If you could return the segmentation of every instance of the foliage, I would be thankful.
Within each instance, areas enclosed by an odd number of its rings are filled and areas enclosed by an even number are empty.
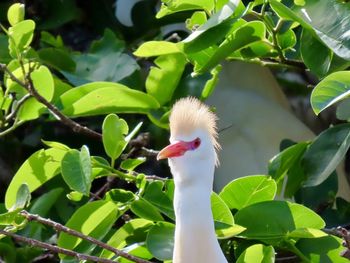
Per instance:
[[[187,95],[195,95],[204,100],[214,91],[223,60],[240,60],[299,72],[307,69],[320,80],[312,90],[310,101],[316,115],[341,101],[337,109],[339,119],[349,121],[350,45],[348,37],[350,3],[335,0],[285,1],[268,0],[242,1],[236,0],[168,1],[164,0],[152,26],[169,23],[169,18],[185,23],[189,33],[182,39],[165,38],[159,31],[151,36],[134,31],[133,41],[122,40],[123,32],[110,25],[110,29],[101,30],[101,38],[92,42],[86,52],[79,52],[68,47],[60,36],[43,30],[58,27],[79,17],[78,6],[72,1],[51,1],[46,7],[49,12],[57,9],[58,20],[50,19],[45,22],[25,18],[25,5],[15,3],[9,7],[0,36],[0,67],[3,79],[0,91],[0,137],[15,134],[21,125],[42,122],[44,126],[58,121],[73,131],[95,140],[103,151],[96,155],[92,142],[70,147],[63,142],[41,141],[47,146],[32,153],[17,170],[7,188],[4,201],[0,208],[0,257],[7,262],[29,262],[48,253],[40,249],[28,249],[33,239],[58,246],[60,262],[78,262],[80,254],[124,262],[170,261],[172,254],[175,215],[172,204],[174,191],[173,180],[148,174],[144,164],[152,161],[153,151],[147,149],[135,137],[139,132],[144,120],[147,129],[159,134],[159,128],[168,128],[168,112],[176,98]],[[274,262],[275,258],[283,258],[285,254],[297,257],[305,262],[348,262],[342,255],[342,240],[324,228],[348,224],[350,203],[337,197],[337,178],[334,171],[349,149],[349,123],[344,123],[324,130],[314,141],[294,143],[272,158],[269,164],[269,174],[249,176],[232,181],[218,194],[213,193],[211,200],[216,232],[229,262]],[[88,118],[91,129],[78,123],[76,117],[103,116],[103,124]],[[200,90],[183,89],[191,82],[202,83]],[[20,240],[13,233],[25,238],[30,244],[18,246],[15,241]],[[297,201],[275,200],[276,195]],[[55,220],[51,226],[42,217],[49,217]],[[141,77],[151,62],[146,79]],[[118,182],[117,188],[111,188],[113,180]],[[46,223],[53,230],[43,231]],[[103,241],[103,246],[88,237]],[[82,233],[85,237],[77,236],[75,231]],[[65,232],[63,226],[73,231]],[[14,236],[12,241],[6,235]],[[77,139],[77,134],[69,134]]]

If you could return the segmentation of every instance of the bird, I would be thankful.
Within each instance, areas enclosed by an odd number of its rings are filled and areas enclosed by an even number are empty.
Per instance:
[[[159,160],[167,158],[174,181],[175,186],[174,195],[175,229],[173,259],[173,263],[192,263],[196,262],[207,263],[227,263],[216,236],[212,212],[210,199],[212,191],[215,167],[219,164],[218,153],[220,146],[218,142],[217,119],[216,115],[212,112],[208,106],[193,97],[187,97],[179,100],[174,104],[169,118],[170,132],[170,144],[164,148],[158,153],[157,158]]]

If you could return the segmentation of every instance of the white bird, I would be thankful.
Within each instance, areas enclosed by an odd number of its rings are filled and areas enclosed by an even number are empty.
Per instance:
[[[176,220],[174,249],[173,256],[173,263],[228,263],[219,245],[215,232],[210,199],[213,183],[215,166],[218,164],[217,151],[220,147],[217,141],[216,115],[210,111],[208,107],[195,98],[185,98],[179,100],[173,107],[170,119],[170,144],[159,152],[157,159],[162,159],[169,158],[169,165],[175,182],[174,205]]]

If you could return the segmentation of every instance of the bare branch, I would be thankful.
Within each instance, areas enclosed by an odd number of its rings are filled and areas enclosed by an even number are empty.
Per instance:
[[[60,224],[49,219],[43,218],[38,215],[31,214],[24,210],[20,212],[20,214],[30,221],[36,221],[45,225],[47,225],[53,227],[56,231],[60,232],[64,232],[70,235],[78,237],[84,240],[88,241],[114,253],[115,255],[120,256],[127,259],[137,263],[152,263],[152,262],[136,257],[125,252],[121,250],[115,248],[90,236],[87,236],[75,230],[69,228]]]
[[[77,258],[79,260],[88,260],[101,263],[115,263],[115,261],[107,259],[94,256],[92,256],[80,253],[67,249],[63,248],[53,245],[40,241],[30,238],[25,237],[0,229],[0,234],[2,234],[11,237],[16,240],[22,242],[29,244],[31,246],[39,247],[57,253]]]

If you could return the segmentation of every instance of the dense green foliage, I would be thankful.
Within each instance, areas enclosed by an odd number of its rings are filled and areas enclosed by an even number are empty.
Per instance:
[[[324,130],[314,141],[291,143],[270,160],[268,175],[255,175],[234,180],[211,199],[216,231],[224,252],[230,262],[274,262],[276,258],[295,256],[305,262],[348,262],[340,255],[343,250],[341,239],[325,229],[350,223],[350,203],[336,196],[338,188],[335,170],[350,147],[349,105],[350,79],[350,42],[348,34],[350,4],[335,0],[284,1],[270,0],[241,1],[228,0],[164,0],[155,18],[149,18],[133,32],[124,33],[114,24],[100,21],[102,36],[82,52],[70,48],[54,29],[79,18],[80,12],[75,2],[54,0],[43,4],[49,14],[56,13],[48,19],[27,19],[24,4],[10,5],[1,25],[0,42],[0,59],[2,75],[0,94],[0,137],[12,140],[22,127],[33,125],[51,126],[58,122],[63,123],[69,131],[69,140],[50,135],[54,140],[46,141],[45,132],[31,133],[43,141],[40,149],[32,150],[31,155],[19,166],[7,188],[0,206],[0,257],[6,262],[29,262],[41,255],[51,254],[36,246],[31,247],[8,237],[6,233],[13,233],[87,255],[124,262],[132,262],[99,245],[47,226],[27,217],[26,211],[54,221],[140,258],[155,261],[170,261],[172,255],[174,224],[173,196],[174,186],[172,179],[164,179],[164,174],[150,175],[148,163],[154,163],[154,151],[135,145],[140,130],[154,132],[153,137],[163,139],[168,125],[169,111],[176,98],[192,94],[205,101],[216,87],[222,61],[227,60],[240,60],[297,72],[308,69],[317,81],[310,98],[313,111],[317,114],[336,104],[338,118],[344,122]],[[161,35],[158,27],[173,22],[184,22],[189,32],[183,39]],[[61,262],[75,262],[80,261],[63,253],[58,255]],[[282,191],[285,198],[296,201],[273,200]],[[90,1],[102,6],[111,1]],[[190,88],[190,81],[195,81],[196,91]],[[77,122],[84,122],[91,128],[84,127]],[[161,142],[155,142],[152,148],[156,148]],[[80,140],[81,134],[88,138]]]

